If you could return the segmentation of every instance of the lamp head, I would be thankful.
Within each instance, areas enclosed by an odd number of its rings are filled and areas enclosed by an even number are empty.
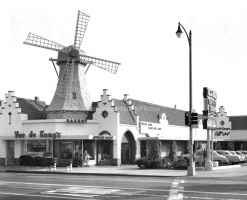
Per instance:
[[[180,27],[180,23],[179,23],[177,32],[176,33],[177,37],[180,38],[183,32],[182,31]]]

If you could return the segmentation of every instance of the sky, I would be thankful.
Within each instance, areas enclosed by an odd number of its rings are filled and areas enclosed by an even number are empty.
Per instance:
[[[0,46],[1,68],[0,89],[0,99],[4,101],[7,91],[14,91],[17,97],[33,99],[37,96],[48,104],[50,104],[56,89],[58,79],[52,64],[48,58],[57,58],[57,52],[23,44],[29,32],[36,34],[65,46],[73,45],[78,9],[90,16],[89,22],[81,47],[88,55],[121,63],[117,74],[112,74],[96,67],[91,66],[86,76],[89,91],[93,101],[100,101],[100,97],[103,93],[103,89],[107,89],[112,98],[123,99],[124,94],[129,94],[129,98],[169,107],[185,110],[189,110],[189,45],[185,34],[180,38],[176,38],[176,33],[179,21],[188,32],[192,31],[192,63],[193,107],[198,113],[202,113],[203,108],[203,87],[207,87],[217,92],[217,110],[223,105],[228,116],[237,115],[247,115],[247,23],[246,0],[209,0],[205,1],[199,0],[162,0],[106,0],[102,1],[98,0],[9,0],[0,2],[0,19],[1,29]]]

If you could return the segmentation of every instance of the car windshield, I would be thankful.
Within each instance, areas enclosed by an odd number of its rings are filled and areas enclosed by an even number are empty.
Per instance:
[[[237,154],[233,151],[229,152],[233,155],[235,155]]]
[[[227,155],[235,155],[233,153],[229,152],[228,151]]]
[[[243,154],[240,152],[236,152],[236,154],[241,155]]]
[[[242,152],[242,154],[247,154],[247,152]]]
[[[218,154],[223,155],[225,155],[221,152],[217,152]]]

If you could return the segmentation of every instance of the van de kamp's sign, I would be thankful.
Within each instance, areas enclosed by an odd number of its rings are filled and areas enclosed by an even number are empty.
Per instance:
[[[56,139],[54,138],[59,138],[61,137],[61,133],[57,132],[53,133],[45,133],[43,130],[39,132],[41,133],[39,134],[40,138],[52,138]],[[15,131],[15,138],[25,138],[25,133],[19,133],[19,131]],[[36,138],[36,136],[37,134],[32,131],[30,131],[29,135],[28,133],[29,138]]]

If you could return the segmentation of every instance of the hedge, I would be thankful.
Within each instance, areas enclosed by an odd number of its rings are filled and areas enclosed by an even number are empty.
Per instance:
[[[48,166],[52,165],[52,158],[38,157],[40,156],[33,157],[30,155],[23,155],[19,157],[21,167],[22,166]]]

